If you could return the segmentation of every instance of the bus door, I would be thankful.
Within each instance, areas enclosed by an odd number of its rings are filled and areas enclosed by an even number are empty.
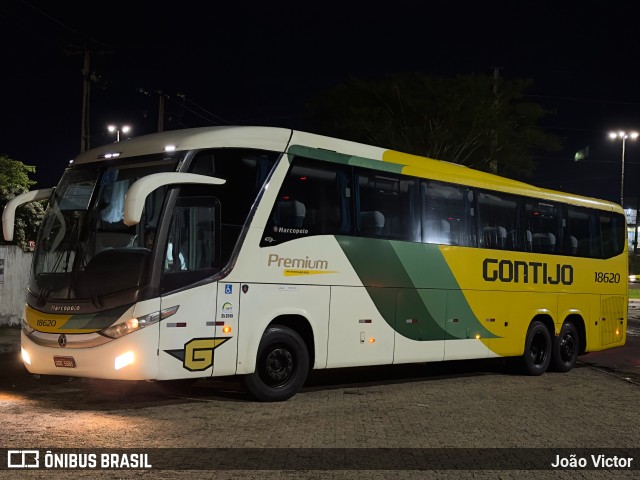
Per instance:
[[[159,379],[195,378],[211,376],[213,372],[213,355],[216,345],[215,325],[216,321],[216,283],[204,285],[194,288],[163,296],[161,302],[161,315],[167,316],[160,323],[159,358]]]
[[[219,250],[219,218],[220,206],[216,197],[199,195],[195,194],[186,195],[182,191],[172,211],[172,217],[166,232],[155,244],[157,263],[162,256],[160,288],[162,293],[159,350],[159,379],[190,378],[212,376],[215,350],[225,342],[219,335],[217,327],[220,317],[217,303],[218,283],[211,281],[219,270],[220,257]]]

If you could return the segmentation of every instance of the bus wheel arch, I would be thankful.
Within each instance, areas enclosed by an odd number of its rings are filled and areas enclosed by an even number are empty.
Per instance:
[[[566,373],[573,369],[577,361],[577,356],[584,352],[585,327],[583,319],[578,315],[569,315],[562,324],[559,334],[553,338],[553,349],[551,361],[551,367],[554,371]]]
[[[276,318],[267,327],[261,337],[256,357],[255,371],[251,374],[245,376],[244,381],[250,393],[259,401],[281,401],[286,400],[294,395],[302,388],[309,372],[311,361],[309,345],[313,345],[313,341],[309,344],[308,338],[311,333],[311,328],[303,317],[285,316]]]
[[[542,374],[548,369],[551,359],[553,347],[552,338],[552,332],[554,332],[553,321],[549,315],[537,315],[531,322],[528,328],[525,338],[524,352],[522,358],[523,372],[528,375],[537,376]]]

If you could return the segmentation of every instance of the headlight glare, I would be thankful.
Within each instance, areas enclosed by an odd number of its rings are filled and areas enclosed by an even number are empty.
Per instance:
[[[178,305],[164,310],[139,317],[129,319],[123,322],[113,325],[101,331],[100,333],[111,338],[116,339],[154,324],[161,320],[173,315],[178,311]]]

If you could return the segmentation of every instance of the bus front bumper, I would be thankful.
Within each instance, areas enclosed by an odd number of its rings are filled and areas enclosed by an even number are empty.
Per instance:
[[[21,349],[23,362],[27,370],[32,374],[54,375],[120,380],[155,380],[158,375],[158,326],[154,325],[100,345],[82,348],[70,348],[49,345],[45,346],[35,342],[28,336],[23,331],[21,335]]]

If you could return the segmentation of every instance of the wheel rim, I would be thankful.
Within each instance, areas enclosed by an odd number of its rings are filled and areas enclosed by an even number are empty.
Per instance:
[[[560,355],[563,362],[568,363],[572,362],[576,352],[576,339],[572,333],[567,333],[561,337],[559,348]]]
[[[543,332],[537,332],[534,336],[531,343],[530,353],[530,357],[533,364],[539,366],[544,364],[547,357],[547,353],[548,348],[546,338]]]
[[[260,370],[260,376],[266,385],[273,387],[281,386],[287,383],[293,376],[295,368],[295,359],[293,354],[286,346],[280,345],[273,345],[265,354],[261,363]]]

